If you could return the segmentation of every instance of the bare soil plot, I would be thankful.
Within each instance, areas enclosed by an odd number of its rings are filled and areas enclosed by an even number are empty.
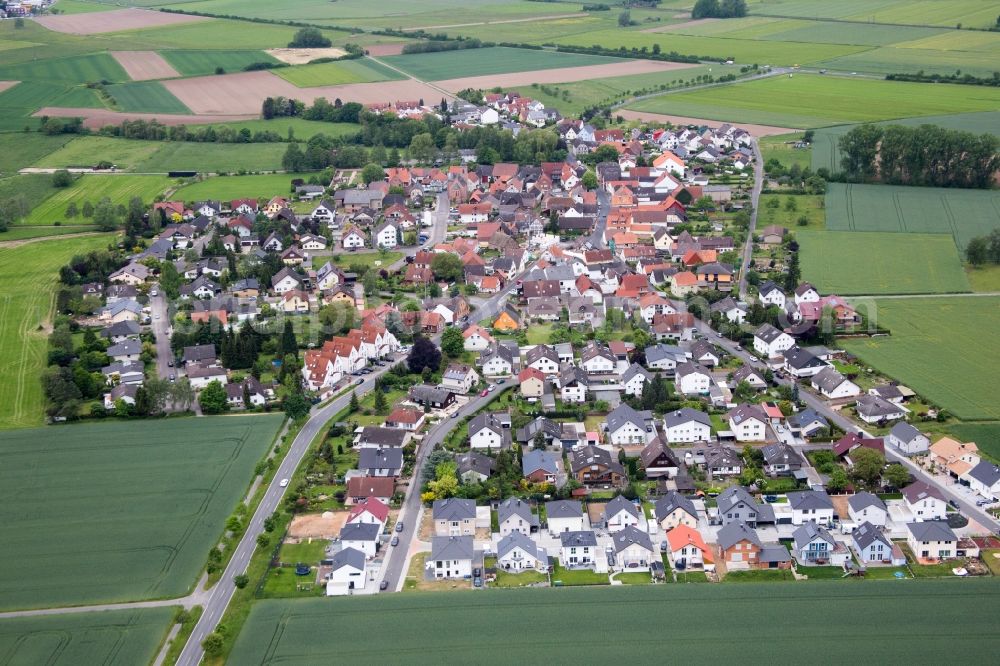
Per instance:
[[[42,16],[35,18],[38,23],[49,30],[64,33],[86,35],[156,27],[209,20],[205,17],[168,13],[131,8],[110,11],[64,15]]]
[[[338,58],[347,54],[345,50],[339,48],[332,47],[328,48],[278,48],[266,49],[265,52],[277,59],[288,64],[295,65],[305,64],[315,59],[322,58]]]
[[[0,81],[0,92],[2,92],[10,88],[11,88],[19,83],[19,81]]]
[[[365,48],[371,56],[389,56],[402,54],[405,43],[388,43],[386,44],[373,44],[365,47]]]
[[[135,81],[151,80],[180,77],[180,73],[156,51],[112,51],[111,54],[122,66],[131,79]]]
[[[655,73],[691,68],[697,65],[682,63],[661,62],[646,60],[629,60],[616,63],[540,70],[483,76],[478,76],[436,81],[435,85],[456,92],[467,88],[480,89],[489,89],[495,87],[512,87],[534,84],[566,83],[627,75]]]
[[[696,19],[680,23],[644,29],[639,32],[658,33],[676,31],[690,28],[704,24],[716,22],[720,20],[715,18],[704,18],[700,19]],[[683,17],[688,15],[679,15]]]
[[[411,80],[353,84],[307,88],[299,88],[269,71],[257,71],[165,81],[163,85],[196,114],[246,114],[259,115],[263,100],[267,97],[282,96],[296,99],[309,103],[320,97],[367,104],[378,102],[392,102],[404,100],[440,99],[441,91],[421,82]]]
[[[635,120],[651,122],[668,122],[683,125],[702,125],[715,127],[721,125],[722,121],[695,118],[621,109],[615,111],[615,115],[619,115],[628,120]],[[753,135],[758,137],[792,133],[800,130],[780,127],[732,122],[732,124],[745,129]]]
[[[104,109],[84,108],[52,107],[43,107],[32,115],[36,117],[46,116],[55,117],[82,117],[84,126],[91,129],[99,129],[109,124],[116,125],[127,120],[156,120],[165,125],[173,126],[178,125],[201,124],[212,122],[224,123],[259,119],[259,109],[257,113],[204,115],[199,116],[187,114],[166,114],[119,112]]]
[[[327,511],[321,514],[305,514],[294,517],[288,531],[288,536],[292,539],[322,538],[331,539],[339,534],[347,519],[349,511],[341,511],[331,512]]]

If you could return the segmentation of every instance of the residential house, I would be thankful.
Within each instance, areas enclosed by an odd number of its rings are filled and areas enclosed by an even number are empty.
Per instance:
[[[750,365],[746,364],[733,371],[731,385],[734,387],[741,383],[746,383],[752,388],[759,391],[767,388],[767,383],[762,373],[755,369]]]
[[[665,371],[671,373],[675,371],[678,363],[684,362],[687,358],[686,353],[678,347],[662,344],[647,347],[644,351],[646,361],[646,365],[649,369]]]
[[[516,573],[529,570],[546,571],[548,567],[548,555],[529,535],[514,531],[500,539],[497,548],[497,568],[509,572]]]
[[[576,448],[568,454],[570,469],[573,476],[578,482],[586,486],[603,486],[620,487],[627,481],[624,468],[610,452],[605,449],[589,445]]]
[[[464,343],[464,349],[467,351],[483,351],[489,348],[495,341],[488,331],[480,326],[473,324],[468,327],[463,333]]]
[[[437,409],[445,409],[454,403],[455,399],[454,393],[439,387],[427,385],[412,386],[408,393],[408,399],[416,404],[426,408]]]
[[[607,346],[595,341],[591,341],[581,350],[580,357],[580,365],[588,374],[609,374],[615,371],[617,364],[615,357]]]
[[[1000,467],[991,461],[983,460],[959,478],[964,481],[972,491],[977,493],[987,501],[994,502],[1000,495]]]
[[[524,478],[532,483],[541,484],[556,484],[559,472],[559,462],[554,454],[544,450],[535,448],[523,453],[522,460],[522,470]]]
[[[704,568],[705,564],[714,564],[714,555],[703,539],[701,535],[693,526],[680,525],[669,529],[666,534],[668,547],[667,552],[671,563],[674,569],[682,571],[684,570]]]
[[[792,434],[807,438],[815,435],[820,432],[825,432],[829,428],[829,424],[827,420],[812,409],[807,408],[788,417],[787,423]]]
[[[784,356],[783,369],[791,375],[797,378],[814,377],[824,369],[830,367],[827,363],[810,352],[809,350],[795,346],[785,351]]]
[[[759,557],[762,547],[762,543],[755,530],[750,527],[745,523],[738,521],[734,521],[723,526],[718,532],[716,538],[728,570],[755,568],[759,566]]]
[[[780,356],[786,351],[795,345],[795,341],[793,337],[769,324],[763,324],[754,332],[753,346],[755,351],[761,355],[770,358]]]
[[[605,505],[603,518],[605,527],[610,531],[620,530],[628,526],[638,526],[640,523],[640,509],[631,501],[621,495],[617,495]]]
[[[698,340],[690,346],[690,353],[694,362],[703,366],[714,368],[720,364],[722,358],[720,353],[716,350],[715,346],[705,340]]]
[[[475,534],[476,507],[475,500],[456,498],[434,500],[432,507],[432,517],[434,525],[434,535],[439,536],[462,536]]]
[[[358,468],[363,473],[368,476],[383,477],[395,477],[399,476],[403,466],[403,452],[401,448],[386,448],[382,449],[372,448],[365,448],[360,450]]]
[[[391,499],[394,493],[394,479],[383,477],[355,476],[347,481],[346,504],[353,504],[373,498],[387,504]]]
[[[920,560],[939,560],[955,557],[958,539],[945,520],[931,520],[907,524],[907,543],[914,555]]]
[[[615,555],[615,563],[618,568],[625,570],[648,569],[651,562],[660,560],[654,554],[654,549],[649,535],[634,525],[627,525],[620,530],[612,533],[611,537]]]
[[[859,492],[848,498],[848,512],[851,520],[857,524],[866,522],[879,527],[884,527],[887,523],[889,514],[885,502],[877,496],[868,492]]]
[[[899,566],[905,564],[905,557],[899,549],[892,542],[880,525],[869,522],[863,522],[851,532],[851,545],[859,560],[862,564],[881,563],[889,563]]]
[[[681,526],[696,528],[698,521],[698,515],[697,510],[692,500],[676,491],[669,491],[667,494],[657,500],[654,506],[654,514],[657,522],[663,530],[669,531]]]
[[[583,507],[579,501],[571,500],[558,500],[545,503],[547,524],[549,532],[554,535],[569,532],[577,532],[585,530],[589,523],[585,521]]]
[[[410,433],[405,430],[390,427],[372,426],[367,426],[360,429],[360,433],[354,438],[354,446],[359,449],[374,448],[401,448],[406,444],[410,437]]]
[[[710,444],[705,449],[703,453],[705,471],[713,478],[737,476],[742,473],[743,461],[740,455],[732,448],[717,444]]]
[[[350,509],[346,523],[369,523],[378,525],[380,529],[384,528],[389,516],[389,506],[375,498],[368,498],[353,505]]]
[[[588,381],[587,373],[581,368],[570,365],[565,365],[558,378],[560,393],[560,398],[563,402],[570,403],[581,403],[585,402],[588,389]]]
[[[346,547],[333,555],[330,561],[330,571],[329,576],[326,580],[326,596],[337,596],[345,594],[350,594],[355,590],[362,590],[366,587],[367,578],[365,568],[366,553],[354,548]]]
[[[787,493],[788,502],[792,512],[792,525],[802,525],[811,521],[821,525],[829,525],[833,522],[834,510],[832,501],[825,491],[817,490],[804,491]]]
[[[861,394],[861,390],[859,386],[845,377],[832,366],[827,366],[814,376],[811,381],[812,387],[828,399],[836,400],[855,397]]]
[[[555,375],[559,370],[560,365],[558,355],[553,348],[543,344],[538,344],[531,348],[525,355],[525,367],[538,370],[547,376]]]
[[[734,434],[736,441],[741,442],[765,441],[768,419],[764,411],[759,405],[744,403],[731,410],[726,416],[730,431]]]
[[[771,477],[792,475],[807,465],[801,454],[786,443],[778,442],[760,448],[764,458],[764,472]]]
[[[519,390],[522,396],[530,401],[536,400],[542,396],[544,392],[545,382],[545,375],[540,371],[533,368],[524,368],[518,375]]]
[[[509,448],[511,444],[510,415],[505,413],[496,413],[482,412],[472,417],[468,427],[470,447],[474,449],[500,450]]]
[[[758,286],[759,301],[766,307],[770,305],[774,305],[784,310],[786,305],[786,294],[772,281],[768,280]]]
[[[886,443],[908,456],[919,455],[927,453],[930,447],[930,439],[913,426],[905,422],[901,421],[895,424],[885,439]]]
[[[352,548],[361,552],[368,558],[374,558],[378,549],[378,537],[382,531],[382,526],[374,523],[356,522],[344,524],[340,533],[340,540],[343,548]]]
[[[452,363],[447,367],[442,376],[441,387],[457,394],[467,395],[475,385],[479,384],[479,374],[472,368],[465,365]]]
[[[947,515],[947,504],[943,494],[934,486],[922,481],[917,481],[902,489],[904,504],[910,512],[916,522],[944,520]]]
[[[640,454],[640,459],[647,478],[653,479],[662,477],[671,478],[676,477],[680,468],[680,464],[675,454],[661,437],[657,436],[644,447]]]
[[[651,412],[647,411],[639,412],[623,402],[607,415],[605,423],[610,443],[617,445],[644,445],[653,439],[656,435],[652,422]]]
[[[809,520],[793,532],[793,555],[799,564],[805,566],[813,566],[822,565],[841,566],[850,561],[850,553],[844,545],[834,539],[826,528]]]
[[[943,437],[929,447],[931,463],[934,467],[945,470],[952,477],[957,479],[978,464],[981,460],[976,443],[971,442],[965,443],[959,442],[949,437]]]
[[[472,562],[475,552],[473,536],[433,536],[431,553],[427,560],[427,569],[438,579],[460,579],[472,577]]]
[[[632,363],[622,375],[621,380],[625,395],[637,396],[641,396],[644,388],[647,382],[652,381],[653,375],[636,363]]]
[[[678,392],[684,395],[706,395],[712,385],[712,379],[708,370],[697,363],[691,362],[683,362],[676,365],[675,376],[675,387]]]
[[[864,395],[857,398],[856,405],[856,410],[859,417],[865,422],[869,424],[874,424],[883,423],[892,420],[903,419],[909,411],[900,405],[890,402],[878,397],[870,395]]]
[[[386,417],[385,423],[385,427],[390,428],[396,428],[410,432],[418,432],[423,425],[425,418],[424,412],[420,410],[408,407],[399,406],[394,408],[390,414]]]
[[[464,483],[477,483],[486,481],[491,475],[494,465],[493,458],[473,452],[468,452],[460,454],[456,457],[457,473],[459,478]]]
[[[560,543],[560,561],[563,567],[569,569],[594,568],[598,552],[596,536],[593,531],[566,531],[559,533]]]
[[[530,505],[518,498],[508,498],[500,503],[497,508],[499,534],[503,537],[516,532],[526,535],[537,532],[539,525],[538,517],[532,511]]]
[[[760,522],[773,522],[773,511],[769,505],[758,503],[749,492],[741,486],[729,486],[716,498],[719,518],[723,525],[727,525],[736,522],[754,527]]]

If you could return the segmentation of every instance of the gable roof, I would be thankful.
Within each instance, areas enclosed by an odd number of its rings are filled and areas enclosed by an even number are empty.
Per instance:
[[[658,521],[662,520],[674,512],[675,510],[680,509],[697,519],[698,516],[696,508],[692,500],[682,495],[676,491],[669,491],[667,494],[657,500],[654,506],[654,512],[655,516]]]
[[[540,449],[533,449],[524,453],[522,459],[522,470],[524,475],[527,476],[537,471],[543,471],[548,473],[555,474],[558,470],[557,460],[554,455],[547,451]]]
[[[518,498],[508,498],[499,504],[497,510],[499,524],[503,524],[504,522],[512,517],[519,517],[531,526],[538,526],[538,517],[531,510],[530,505]]]
[[[596,536],[593,531],[565,531],[560,533],[560,543],[563,548],[570,547],[596,547],[597,543]]]
[[[363,572],[365,568],[365,554],[361,551],[349,547],[341,550],[334,555],[331,559],[331,567],[333,571],[337,571],[345,567],[350,567]]]
[[[949,526],[946,521],[923,521],[925,522],[908,523],[907,527],[915,541],[957,541],[957,537]]]
[[[349,522],[359,515],[366,512],[371,514],[380,521],[384,523],[387,519],[389,514],[389,507],[381,501],[375,497],[369,497],[352,506],[348,518]]]
[[[626,403],[622,403],[606,416],[606,421],[609,433],[614,433],[625,425],[631,423],[641,430],[646,430],[646,412],[641,413],[634,409]]]
[[[789,503],[793,510],[804,510],[833,509],[832,501],[825,491],[817,491],[806,491],[787,493]]]
[[[667,532],[666,536],[671,552],[675,552],[687,546],[693,546],[701,550],[703,561],[709,563],[714,562],[714,556],[712,551],[707,545],[698,531],[686,525],[680,525]]]
[[[582,518],[583,511],[581,502],[573,500],[558,500],[546,502],[546,509],[546,515],[549,519],[554,518]]]
[[[725,550],[742,541],[746,541],[760,547],[761,542],[756,532],[742,521],[734,521],[722,527],[717,534],[717,541],[721,548]]]
[[[829,544],[834,544],[835,540],[830,534],[828,530],[813,521],[810,521],[805,523],[793,532],[793,537],[796,549],[800,549],[805,546],[819,539],[824,541]]]
[[[649,535],[636,527],[629,525],[618,531],[615,532],[611,535],[616,554],[634,545],[641,547],[649,552],[653,552],[653,546]]]
[[[451,521],[474,520],[476,516],[476,505],[474,500],[457,498],[450,498],[446,499],[435,500],[432,506],[433,519]]]
[[[637,519],[639,518],[639,511],[634,503],[630,501],[620,494],[613,498],[605,505],[604,512],[605,517],[609,518],[623,511]]]
[[[382,530],[382,526],[375,523],[367,523],[356,522],[345,524],[340,532],[341,541],[361,541],[372,542],[376,541]]]
[[[917,481],[900,490],[908,503],[913,504],[928,498],[933,498],[944,502],[945,499],[942,493],[935,487],[923,481]]]
[[[473,558],[474,552],[474,539],[470,534],[469,536],[434,536],[432,539],[432,549],[430,557],[431,561],[444,560],[469,560]]]
[[[882,499],[871,493],[867,492],[860,492],[848,498],[848,504],[852,510],[859,511],[869,507],[874,507],[886,511],[886,506]]]
[[[890,540],[881,529],[866,520],[852,532],[852,538],[859,549],[864,549],[877,541],[882,543],[889,547],[892,545]]]
[[[540,560],[544,557],[547,562],[547,557],[542,549],[528,536],[520,532],[515,531],[510,533],[499,541],[497,549],[497,554],[498,558],[502,558],[516,548],[520,548],[527,553],[533,555]]]

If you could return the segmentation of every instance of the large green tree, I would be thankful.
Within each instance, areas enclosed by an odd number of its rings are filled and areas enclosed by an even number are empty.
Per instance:
[[[217,380],[212,380],[201,392],[198,398],[201,409],[204,414],[219,414],[227,411],[229,406],[225,389],[221,383]]]

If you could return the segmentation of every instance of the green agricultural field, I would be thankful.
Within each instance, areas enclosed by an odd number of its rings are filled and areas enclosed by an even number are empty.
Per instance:
[[[214,128],[227,127],[237,130],[247,127],[251,132],[266,131],[275,132],[283,137],[287,137],[290,129],[295,138],[305,140],[317,134],[323,134],[333,137],[343,136],[360,132],[360,125],[351,123],[330,123],[319,121],[312,121],[299,118],[283,117],[266,120],[261,119],[224,123],[210,123]],[[192,128],[203,126],[193,124],[188,126]]]
[[[31,115],[40,108],[48,105],[70,107],[104,108],[95,90],[60,82],[40,81],[24,81],[0,93],[0,131],[22,131],[26,129],[36,130],[39,126],[41,121]]]
[[[53,300],[58,271],[73,255],[105,247],[111,239],[110,235],[42,241],[21,246],[0,248],[0,406],[0,429],[21,428],[41,425],[43,418],[43,395],[39,377],[46,364],[47,335],[44,328],[51,320],[54,305]],[[7,234],[0,234],[0,240],[7,240]],[[13,514],[7,514],[6,522],[13,519]],[[0,591],[0,599],[7,595]],[[9,564],[0,569],[9,570]]]
[[[987,112],[895,119],[879,124],[897,124],[909,126],[918,126],[924,124],[932,124],[950,129],[967,131],[977,133],[989,133],[1000,134],[1000,111],[987,111]],[[833,172],[840,171],[840,158],[838,143],[840,138],[856,125],[839,125],[816,130],[813,141],[811,165],[813,169],[826,168]]]
[[[890,336],[867,339],[846,339],[842,341],[844,348],[879,370],[909,386],[924,397],[946,409],[963,420],[1000,419],[1000,404],[995,399],[996,370],[1000,365],[1000,346],[986,343],[991,333],[1000,330],[1000,297],[942,297],[938,298],[882,299],[875,300],[876,309],[867,316],[877,318],[877,323],[891,331]]]
[[[110,40],[135,40],[146,44],[146,49],[160,50],[165,49],[198,50],[216,48],[222,51],[247,50],[257,50],[269,48],[286,47],[293,37],[298,28],[233,20],[212,20],[198,22],[111,33],[103,37]],[[186,10],[197,10],[195,6],[185,5]],[[340,33],[330,32],[331,37]]]
[[[272,196],[287,195],[291,189],[292,177],[308,179],[310,174],[271,174],[267,175],[228,176],[213,177],[179,188],[175,194],[175,198],[190,201],[209,199],[229,200],[246,197],[261,197],[268,198]]]
[[[67,167],[92,167],[98,162],[104,160],[111,162],[117,166],[119,170],[135,171],[137,165],[146,160],[163,146],[163,142],[124,139],[100,136],[83,136],[74,139],[59,149],[31,163],[30,166],[50,168]]]
[[[248,65],[259,62],[277,63],[279,61],[263,51],[259,50],[231,50],[201,49],[203,50],[163,50],[160,55],[168,62],[183,76],[197,76],[214,74],[217,68],[222,67],[228,73],[241,71]]]
[[[947,430],[954,436],[964,442],[972,441],[976,443],[980,451],[984,452],[994,460],[1000,462],[1000,422],[991,422],[989,423],[965,423],[948,426]]]
[[[758,658],[769,663],[783,662],[800,649],[822,649],[823,660],[833,663],[852,659],[860,643],[874,660],[892,662],[981,661],[981,655],[1000,646],[1000,638],[993,629],[995,612],[1000,611],[1000,587],[990,579],[922,582],[881,581],[858,586],[833,582],[807,585],[744,584],[740,585],[670,585],[590,588],[495,590],[474,594],[433,593],[371,596],[342,599],[264,601],[255,604],[230,656],[231,664],[320,664],[353,659],[381,663],[465,663],[500,664],[514,661],[567,663],[569,650],[594,662],[645,663],[661,659],[666,644],[672,661],[702,660],[709,645],[714,659],[728,663],[742,659],[751,644]],[[581,630],[610,608],[628,608],[629,620],[609,631]],[[388,617],[406,617],[406,622],[394,624],[393,641],[372,641],[368,628]],[[754,623],[718,623],[721,608],[753,608]],[[457,624],[467,631],[441,633],[438,628]],[[524,608],[547,610],[544,623]],[[959,640],[940,641],[941,631]]]
[[[916,73],[922,71],[928,74],[952,75],[958,70],[965,74],[988,77],[997,69],[996,63],[998,54],[958,50],[952,51],[890,47],[883,47],[863,52],[825,60],[817,65],[842,71],[854,71],[879,74],[900,73]]]
[[[813,0],[765,0],[760,3],[754,3],[751,13],[758,16],[768,16],[838,19],[848,21],[883,23],[905,25],[937,25],[950,27],[962,22],[963,26],[984,28],[992,26],[1000,10],[1000,4],[995,0],[950,0],[946,3],[935,0],[841,0],[835,3],[826,3]],[[854,26],[842,26],[847,31]]]
[[[506,73],[623,62],[620,58],[500,47],[393,56],[382,58],[385,62],[406,72],[418,79],[431,81]]]
[[[876,232],[810,231],[797,231],[803,278],[814,284],[822,292],[842,295],[951,293],[971,291],[957,249],[949,236],[942,234],[896,234]]]
[[[190,113],[190,110],[158,81],[138,81],[108,86],[107,91],[113,98],[118,109],[122,111],[141,113],[168,113],[183,114]]]
[[[239,144],[166,142],[160,144],[161,148],[139,165],[137,170],[146,173],[193,170],[203,172],[224,172],[270,170],[278,170],[282,168],[282,157],[287,147],[285,143],[253,143]]]
[[[66,135],[60,135],[50,136],[38,133],[2,133],[0,137],[0,177],[10,176],[22,168],[35,165],[43,156],[58,150],[71,141],[73,137]]]
[[[45,226],[39,225],[10,227],[7,231],[0,233],[0,242],[15,241],[83,233],[98,232],[97,228],[93,225],[75,224],[76,225]]]
[[[139,197],[145,203],[151,203],[157,195],[165,192],[171,185],[172,181],[164,176],[126,175],[109,175],[85,175],[77,178],[71,186],[57,191],[51,196],[38,204],[26,219],[24,224],[52,224],[57,221],[88,223],[85,218],[79,217],[74,220],[67,220],[65,213],[69,202],[76,202],[79,209],[88,200],[94,205],[104,197],[109,197],[113,203],[126,205],[132,197]]]
[[[827,228],[836,231],[866,231],[950,234],[959,248],[964,249],[972,237],[985,235],[1000,225],[1000,191],[830,183],[826,196]]]
[[[53,81],[71,84],[80,84],[105,80],[114,82],[130,80],[121,65],[108,53],[96,53],[68,58],[58,58],[54,57],[21,64],[0,66],[0,80],[39,81]]]
[[[276,69],[275,73],[295,85],[301,87],[316,87],[320,86],[397,80],[405,78],[394,70],[370,59],[358,59],[316,64],[309,64],[300,66]]]
[[[896,82],[856,78],[798,74],[793,77],[779,77],[695,91],[664,95],[639,102],[629,107],[638,110],[730,121],[804,128],[842,123],[886,120],[894,118],[995,110],[1000,104],[1000,88],[982,88],[974,86]]]
[[[174,608],[157,608],[69,614],[5,619],[0,625],[0,652],[6,664],[48,664],[52,666],[74,666],[82,664],[150,664],[171,622]]]
[[[30,213],[33,208],[57,190],[52,184],[52,176],[48,174],[27,174],[25,175],[17,175],[0,179],[0,200],[17,199],[22,206],[23,218],[15,220],[15,226],[24,220]]]
[[[271,445],[283,417],[275,415],[172,419],[152,427],[144,422],[114,422],[14,431],[0,435],[5,462],[0,472],[3,487],[8,491],[7,514],[0,528],[7,554],[0,575],[0,606],[9,609],[104,603],[179,596],[191,588],[205,563],[207,553],[220,536],[227,518],[247,491],[256,464]],[[52,548],[53,539],[73,544],[73,548]]]

